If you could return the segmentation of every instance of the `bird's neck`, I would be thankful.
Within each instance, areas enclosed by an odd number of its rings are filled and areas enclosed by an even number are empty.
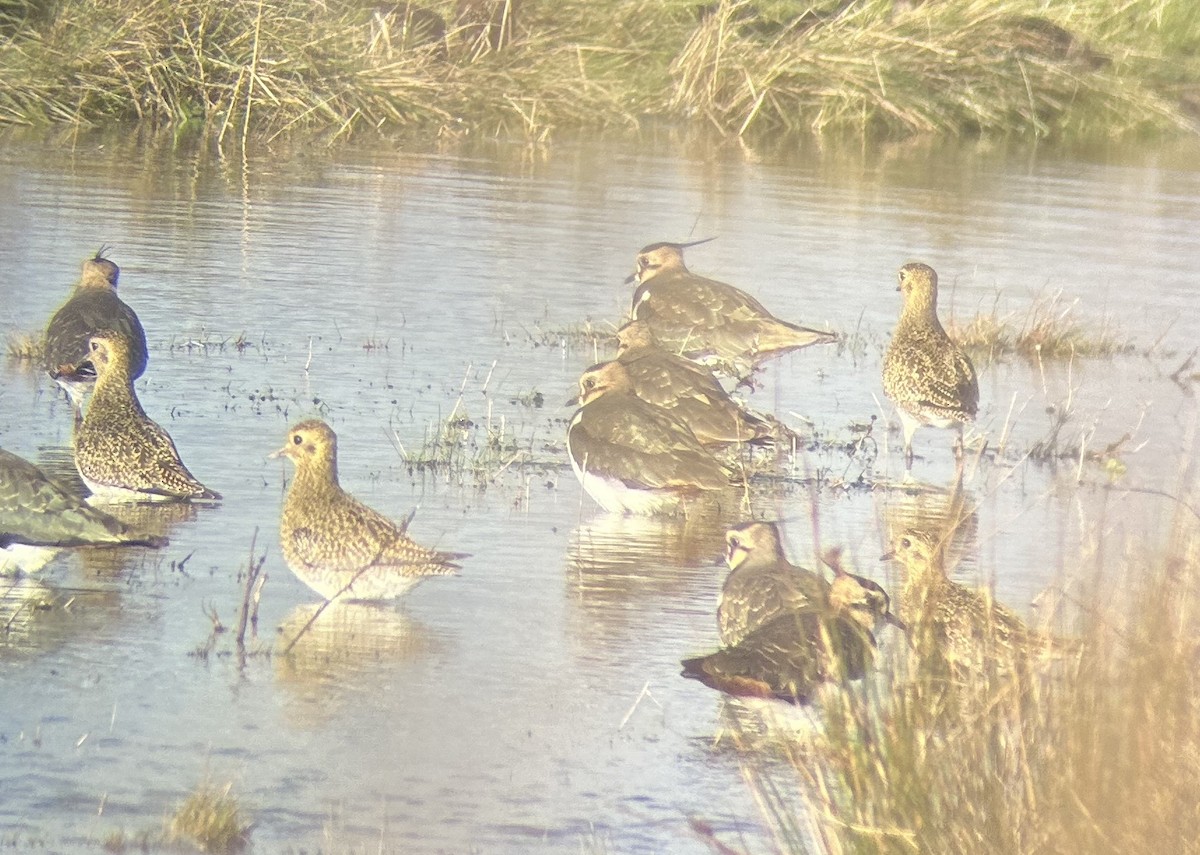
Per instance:
[[[902,326],[913,328],[931,329],[944,335],[944,331],[937,314],[936,297],[931,295],[918,295],[914,294],[909,297],[904,306],[901,319]]]
[[[96,380],[92,397],[92,407],[98,402],[104,403],[128,398],[136,412],[140,415],[145,415],[135,393],[132,377],[128,365],[117,362],[109,364]]]
[[[306,461],[305,465],[297,468],[292,490],[299,488],[303,491],[310,494],[314,493],[337,492],[341,490],[338,481],[335,456]]]

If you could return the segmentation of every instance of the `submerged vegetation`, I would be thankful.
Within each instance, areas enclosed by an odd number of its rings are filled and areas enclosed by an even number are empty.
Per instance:
[[[522,134],[536,139],[569,126],[638,127],[649,121],[703,121],[729,134],[783,129],[897,138],[918,134],[1009,134],[1038,137],[1195,129],[1200,111],[1200,8],[1190,0],[1130,0],[1115,7],[1104,0],[1049,5],[1042,0],[943,0],[925,3],[894,0],[816,0],[812,4],[741,0],[699,4],[692,0],[565,0],[561,3],[475,0],[372,4],[363,0],[264,0],[258,3],[138,0],[2,0],[0,9],[0,124],[102,124],[130,119],[175,126],[201,122],[223,139],[274,136],[292,129],[325,130],[334,138],[360,130]]]

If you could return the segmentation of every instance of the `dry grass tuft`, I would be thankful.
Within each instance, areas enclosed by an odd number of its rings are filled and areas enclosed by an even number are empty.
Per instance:
[[[1096,327],[1080,321],[1074,316],[1078,301],[1065,301],[1061,291],[1035,301],[1024,314],[979,314],[965,325],[949,322],[947,332],[964,348],[990,362],[1007,356],[1016,355],[1032,361],[1068,359],[1076,357],[1110,357],[1134,352],[1134,346],[1106,324]]]
[[[17,360],[34,362],[42,360],[43,355],[43,336],[39,333],[18,333],[9,334],[6,343],[6,352],[9,358]]]
[[[169,821],[168,836],[171,841],[190,841],[204,851],[211,853],[227,853],[240,851],[247,845],[251,828],[238,803],[230,794],[232,783],[219,789],[206,782],[181,803]]]

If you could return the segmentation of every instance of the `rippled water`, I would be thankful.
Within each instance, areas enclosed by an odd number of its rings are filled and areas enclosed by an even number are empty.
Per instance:
[[[603,353],[555,331],[615,323],[628,304],[633,253],[652,240],[720,237],[688,253],[692,269],[749,288],[780,315],[849,334],[848,344],[793,354],[769,366],[751,402],[845,444],[873,416],[892,419],[878,383],[879,359],[898,309],[893,274],[905,260],[924,259],[941,272],[943,314],[1016,313],[1059,289],[1081,318],[1116,325],[1140,351],[1113,361],[985,366],[979,428],[1001,452],[969,468],[966,490],[976,505],[958,573],[994,582],[999,597],[1029,615],[1035,595],[1070,574],[1079,556],[1167,519],[1170,504],[1136,489],[1176,489],[1195,434],[1195,399],[1170,377],[1200,338],[1194,295],[1200,251],[1200,174],[1195,149],[1043,155],[973,147],[860,154],[770,152],[689,140],[562,141],[551,150],[499,145],[447,152],[371,148],[282,150],[242,164],[209,151],[101,137],[54,144],[13,136],[0,143],[1,334],[39,330],[67,294],[83,258],[106,242],[150,338],[151,366],[137,388],[147,411],[170,431],[194,474],[226,497],[218,507],[152,507],[138,522],[170,534],[167,550],[63,554],[32,580],[5,580],[0,648],[0,841],[92,852],[112,833],[158,833],[169,810],[202,781],[227,782],[253,819],[255,851],[710,851],[688,822],[700,818],[731,846],[761,849],[769,836],[738,768],[744,758],[715,736],[729,723],[722,699],[678,674],[679,659],[714,647],[722,529],[750,514],[786,520],[790,554],[809,564],[820,545],[842,544],[856,568],[892,586],[894,569],[877,561],[893,528],[946,512],[943,493],[805,486],[799,475],[881,484],[903,473],[897,434],[875,427],[879,458],[821,449],[787,462],[793,481],[754,485],[751,510],[652,521],[604,515],[580,491],[561,448],[568,396],[581,369]],[[282,564],[276,532],[288,467],[268,459],[294,420],[318,414],[339,432],[342,485],[397,519],[416,505],[415,537],[437,547],[473,553],[460,576],[426,582],[397,610],[347,606],[330,609],[282,655],[315,611],[316,599]],[[11,359],[0,366],[0,445],[69,476],[70,409],[37,371]],[[502,438],[499,462],[483,473],[417,470],[406,462],[455,408],[473,423],[472,442]],[[1130,433],[1119,454],[1127,470],[1111,490],[1099,464],[1034,465],[1023,458],[1068,401],[1073,414],[1062,439],[1100,449]],[[209,612],[233,626],[253,541],[268,573],[252,655],[239,662],[229,632],[214,637]],[[919,432],[917,475],[944,487],[953,474],[948,435]]]

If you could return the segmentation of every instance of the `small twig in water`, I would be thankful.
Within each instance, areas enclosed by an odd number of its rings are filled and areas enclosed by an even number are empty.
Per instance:
[[[239,653],[244,653],[244,641],[246,629],[253,612],[255,624],[257,620],[257,607],[262,585],[265,581],[265,575],[260,579],[260,574],[267,558],[265,552],[256,559],[255,551],[258,528],[256,527],[252,536],[243,597],[235,639]]]
[[[643,698],[648,698],[656,704],[661,709],[661,705],[653,696],[649,690],[649,681],[646,681],[634,702],[618,726],[618,730],[623,729],[630,719],[640,704]]]

